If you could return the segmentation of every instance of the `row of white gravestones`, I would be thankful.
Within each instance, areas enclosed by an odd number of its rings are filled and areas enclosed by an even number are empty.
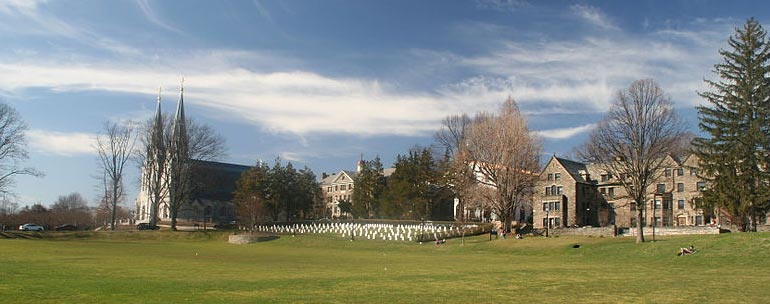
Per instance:
[[[444,239],[450,237],[456,237],[461,235],[463,229],[469,230],[477,227],[477,225],[466,225],[462,227],[443,225],[423,225],[417,224],[409,225],[377,224],[347,223],[314,223],[312,224],[270,225],[260,225],[256,227],[256,231],[284,234],[334,234],[339,235],[344,238],[360,238],[372,240],[395,241],[417,241],[422,233],[427,242],[432,235],[432,239]]]

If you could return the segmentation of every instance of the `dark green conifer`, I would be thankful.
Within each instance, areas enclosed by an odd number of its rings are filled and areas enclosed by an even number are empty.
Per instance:
[[[770,53],[770,48],[766,41],[766,32],[758,22],[752,18],[741,28],[737,28],[735,34],[728,39],[730,50],[719,50],[725,61],[715,65],[714,72],[720,79],[716,81],[705,80],[712,90],[698,94],[709,102],[698,107],[700,122],[699,126],[705,135],[694,140],[694,151],[700,159],[701,176],[710,182],[698,204],[705,209],[714,208],[727,214],[733,223],[743,230],[756,230],[757,221],[767,212],[768,202],[770,198],[768,150],[770,146],[770,123],[769,119],[770,78],[768,78]]]

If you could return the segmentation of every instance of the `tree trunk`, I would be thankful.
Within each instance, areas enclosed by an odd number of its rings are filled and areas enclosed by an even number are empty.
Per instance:
[[[645,242],[645,240],[643,230],[644,224],[643,226],[644,210],[644,205],[641,205],[637,204],[637,212],[636,217],[637,221],[636,222],[637,230],[636,243],[641,243]]]
[[[112,191],[112,195],[110,204],[111,210],[111,230],[116,230],[116,213],[118,197],[118,187],[118,183],[117,179],[113,179]]]

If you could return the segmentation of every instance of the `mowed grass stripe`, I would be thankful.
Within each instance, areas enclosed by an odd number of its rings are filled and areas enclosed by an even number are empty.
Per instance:
[[[264,302],[287,303],[463,303],[501,301],[536,301],[591,303],[763,302],[769,295],[767,269],[769,235],[765,233],[700,236],[661,237],[657,243],[634,244],[632,238],[598,238],[574,237],[491,240],[487,236],[467,237],[465,247],[456,239],[444,245],[358,240],[353,242],[333,236],[301,235],[263,243],[244,245],[226,244],[226,234],[177,232],[59,234],[31,240],[0,239],[0,302],[11,303],[137,302],[142,303],[249,303]],[[676,257],[677,248],[694,244],[700,251],[693,256]]]

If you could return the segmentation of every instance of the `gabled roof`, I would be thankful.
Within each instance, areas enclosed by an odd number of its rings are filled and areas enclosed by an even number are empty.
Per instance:
[[[553,156],[551,161],[556,161],[569,173],[573,180],[577,182],[586,183],[591,182],[585,179],[581,172],[588,173],[588,168],[587,170],[586,164],[566,159]]]
[[[341,170],[339,173],[330,175],[325,178],[321,180],[319,184],[322,186],[324,185],[328,185],[336,183],[341,179],[344,177],[350,180],[351,182],[357,176],[357,172],[348,170]]]
[[[330,175],[323,179],[319,182],[320,186],[333,184],[339,182],[339,179],[344,175],[352,181],[357,177],[358,173],[357,171],[347,170],[341,170],[339,173]],[[388,177],[394,173],[396,168],[383,168],[383,176]]]

